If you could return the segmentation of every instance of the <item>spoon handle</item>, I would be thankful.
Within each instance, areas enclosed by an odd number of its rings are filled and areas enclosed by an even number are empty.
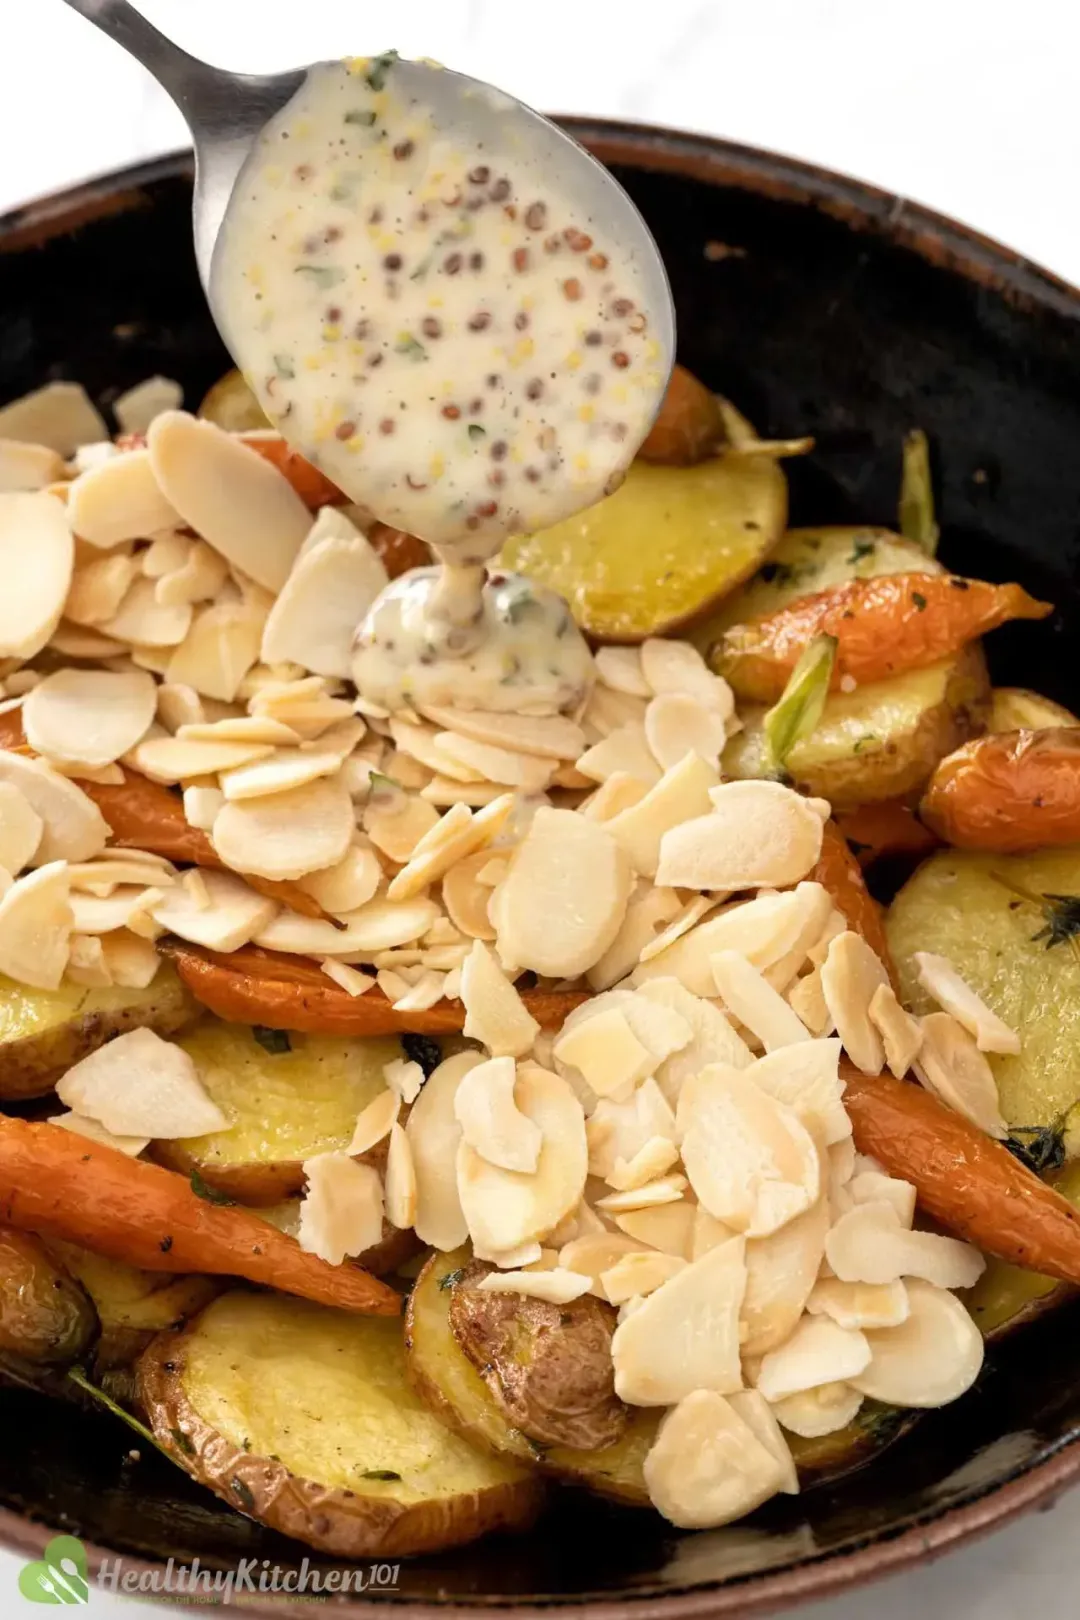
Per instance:
[[[70,7],[91,22],[146,67],[173,99],[190,124],[197,119],[208,98],[220,93],[218,71],[188,54],[158,30],[126,0],[64,0]]]

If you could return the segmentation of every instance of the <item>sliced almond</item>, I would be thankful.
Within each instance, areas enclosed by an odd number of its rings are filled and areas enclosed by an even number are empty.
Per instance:
[[[916,952],[913,959],[916,964],[919,982],[945,1012],[951,1014],[973,1036],[980,1051],[1018,1055],[1021,1048],[1020,1037],[998,1017],[966,982],[948,958],[928,952]]]
[[[803,1438],[809,1439],[820,1438],[843,1430],[856,1418],[863,1401],[863,1396],[848,1384],[839,1382],[817,1386],[772,1404],[772,1410],[782,1428]]]
[[[388,1087],[363,1108],[358,1115],[352,1138],[346,1151],[351,1156],[359,1156],[367,1153],[386,1138],[397,1121],[401,1106],[401,1097]]]
[[[657,930],[673,920],[681,910],[677,891],[655,887],[640,881],[630,897],[622,923],[612,943],[587,974],[588,983],[596,991],[606,990],[628,976],[657,936]]]
[[[656,875],[662,838],[673,828],[688,820],[705,814],[709,808],[709,791],[719,781],[714,766],[694,752],[686,752],[667,769],[663,777],[634,805],[607,819],[607,829],[625,851],[634,870],[648,878]]]
[[[234,742],[264,744],[272,746],[298,744],[301,740],[297,733],[277,719],[259,715],[227,714],[216,720],[207,720],[201,712],[195,720],[181,722],[175,729],[177,737],[185,741]],[[192,688],[172,688],[190,693],[200,708],[204,707]],[[358,735],[362,735],[363,727],[361,722]]]
[[[0,604],[0,657],[30,659],[46,645],[59,624],[71,582],[75,547],[65,508],[54,495],[43,493],[0,493],[0,558],[6,558],[4,569],[6,584]]]
[[[187,524],[233,565],[268,590],[280,592],[312,523],[309,512],[282,474],[264,458],[209,421],[198,420],[184,412],[174,411],[157,416],[148,433],[148,453],[158,485]]]
[[[10,781],[0,780],[0,867],[10,874],[18,875],[31,861],[40,844],[44,830],[44,822],[24,795]]]
[[[948,1107],[961,1114],[992,1138],[1003,1140],[1008,1136],[1008,1127],[1001,1113],[996,1081],[988,1061],[966,1029],[948,1013],[929,1014],[920,1021],[923,1039],[919,1054],[912,1067],[920,1083]]]
[[[424,1074],[420,1064],[412,1060],[396,1059],[384,1066],[384,1076],[390,1089],[406,1105],[411,1105],[418,1097],[424,1085]]]
[[[429,1076],[411,1110],[405,1128],[410,1143],[417,1184],[417,1209],[413,1226],[419,1240],[447,1253],[465,1242],[469,1231],[458,1193],[456,1163],[462,1132],[455,1113],[456,1090],[467,1073],[484,1059],[477,1051],[464,1051],[444,1060]]]
[[[629,1160],[618,1156],[607,1178],[608,1184],[618,1192],[636,1191],[665,1175],[679,1161],[679,1151],[673,1140],[658,1135],[651,1137]]]
[[[347,679],[351,673],[352,643],[356,628],[388,581],[385,567],[365,537],[356,530],[351,538],[332,537],[320,540],[298,556],[270,614],[263,635],[261,656],[266,663],[291,662],[308,671]]]
[[[224,794],[217,788],[190,786],[184,788],[182,795],[185,817],[189,825],[199,830],[209,832],[212,828],[217,815],[224,804]]]
[[[819,968],[814,968],[789,987],[785,993],[788,1004],[815,1037],[828,1036],[836,1027],[824,995]],[[879,1027],[873,1016],[873,998],[871,1004],[871,1019]]]
[[[193,540],[189,544],[182,564],[161,575],[155,582],[155,598],[162,606],[175,606],[208,602],[216,597],[229,576],[228,565],[222,557],[202,540]]]
[[[842,1328],[827,1318],[804,1317],[784,1344],[764,1357],[756,1381],[757,1390],[770,1402],[779,1401],[825,1384],[850,1381],[866,1370],[871,1360],[870,1345],[860,1331]]]
[[[627,776],[640,782],[648,789],[658,784],[664,772],[651,751],[642,722],[632,722],[621,726],[579,755],[576,761],[576,768],[591,780],[602,784],[614,775]]]
[[[320,778],[334,776],[340,768],[341,756],[335,751],[325,751],[309,745],[305,748],[279,748],[265,758],[221,773],[221,786],[226,800],[231,802],[262,798],[301,787]]]
[[[416,1216],[417,1200],[417,1187],[409,1140],[402,1126],[395,1122],[391,1128],[385,1175],[385,1214],[390,1224],[401,1230],[410,1229]]]
[[[81,934],[106,934],[118,928],[137,928],[141,916],[146,914],[163,898],[166,891],[157,888],[147,889],[134,886],[115,887],[109,896],[101,897],[73,890],[69,896],[74,929]]]
[[[394,781],[380,777],[373,780],[370,794],[362,815],[362,825],[372,843],[393,861],[407,863],[422,839],[441,823],[439,814],[431,804],[408,793]],[[462,808],[454,827],[469,824],[467,812]]]
[[[686,1260],[658,1252],[648,1253],[640,1251],[621,1256],[614,1264],[601,1273],[599,1280],[604,1296],[612,1305],[620,1305],[635,1297],[645,1298],[684,1269],[687,1264]]]
[[[459,805],[482,808],[502,797],[505,789],[494,783],[455,781],[443,776],[437,776],[420,789],[420,798],[436,808],[444,809]],[[400,755],[395,758],[400,761]]]
[[[358,1255],[380,1242],[382,1236],[384,1205],[382,1184],[377,1171],[371,1166],[336,1151],[313,1156],[302,1163],[307,1183],[300,1206],[297,1239],[302,1250],[315,1254],[331,1265],[341,1265],[346,1258]]]
[[[39,443],[50,447],[62,456],[69,457],[81,446],[108,439],[108,430],[104,420],[80,383],[52,382],[4,406],[0,411],[0,435],[21,442]]]
[[[172,648],[183,642],[191,627],[192,611],[190,605],[162,605],[156,599],[153,582],[141,577],[129,587],[115,613],[100,625],[101,633],[116,640],[154,649]],[[184,679],[181,674],[173,679]]]
[[[751,1237],[765,1237],[816,1204],[821,1192],[821,1167],[814,1141],[793,1111],[760,1090],[744,1072],[719,1069],[703,1072],[682,1146],[684,1166],[698,1199],[715,1218]]]
[[[822,1278],[815,1285],[806,1302],[806,1310],[813,1315],[825,1315],[842,1327],[861,1330],[898,1326],[906,1320],[909,1312],[907,1291],[902,1281],[876,1285],[844,1282],[836,1278]]]
[[[591,1280],[588,1276],[559,1267],[540,1271],[509,1270],[491,1272],[476,1285],[480,1292],[510,1293],[536,1298],[555,1305],[568,1304],[588,1291]]]
[[[161,965],[161,960],[152,941],[123,929],[102,936],[100,943],[111,978],[116,985],[127,988],[144,989],[152,983]]]
[[[496,747],[547,758],[576,761],[585,748],[585,737],[579,726],[563,716],[544,716],[516,715],[475,710],[458,710],[443,706],[423,706],[422,714],[440,729]]]
[[[345,963],[325,957],[320,960],[320,966],[324,974],[348,994],[355,998],[365,994],[376,986],[376,977],[359,971]]]
[[[693,1207],[694,1218],[691,1245],[690,1258],[696,1260],[711,1249],[735,1236],[732,1230],[714,1217],[700,1205]]]
[[[76,1112],[98,1120],[115,1134],[177,1139],[227,1129],[230,1122],[205,1091],[191,1056],[181,1047],[143,1027],[118,1036],[68,1070],[56,1087],[59,1099]]]
[[[105,847],[109,828],[97,807],[83,790],[40,760],[0,749],[0,781],[15,789],[42,823],[41,835],[31,859],[38,867],[57,861],[85,861],[99,854]]]
[[[978,1377],[984,1358],[984,1340],[964,1305],[952,1294],[921,1280],[908,1283],[909,1315],[900,1326],[868,1332],[866,1338],[871,1350],[870,1366],[852,1380],[853,1386],[866,1396],[893,1405],[916,1408],[934,1408],[950,1403],[968,1390]]]
[[[743,1239],[736,1238],[714,1248],[661,1285],[616,1329],[611,1345],[616,1394],[631,1405],[672,1405],[697,1389],[726,1394],[743,1387],[739,1356],[739,1316],[746,1280]]]
[[[751,1052],[716,1005],[709,1001],[691,994],[675,978],[659,977],[645,983],[636,991],[629,1016],[635,1019],[638,1003],[645,1002],[671,1010],[690,1028],[691,1038],[686,1044],[676,1048],[659,1063],[654,1078],[668,1102],[675,1108],[684,1083],[710,1064],[717,1063],[738,1069],[747,1067],[753,1060]]]
[[[722,907],[663,950],[652,952],[633,974],[637,984],[654,977],[674,977],[695,995],[710,997],[716,993],[710,958],[718,951],[735,950],[762,973],[802,946],[808,932],[815,931],[827,912],[830,903],[826,892],[818,883],[805,882],[785,893],[761,895],[753,900]]]
[[[94,936],[75,933],[70,938],[66,977],[72,982],[92,988],[102,988],[111,986],[113,981],[102,946],[101,939]]]
[[[601,683],[610,690],[645,699],[653,695],[643,673],[639,647],[605,647],[598,648],[595,657],[597,676]]]
[[[41,990],[58,990],[69,958],[70,941],[74,923],[70,902],[70,888],[64,863],[59,861],[48,864],[10,884],[0,899],[0,971],[16,981]]]
[[[557,978],[575,977],[594,965],[612,944],[623,920],[631,888],[631,872],[625,855],[603,826],[567,811],[540,807],[514,855],[506,879],[499,888],[492,918],[496,925],[500,956],[511,964]]]
[[[192,687],[178,683],[165,683],[157,687],[156,698],[156,712],[158,721],[171,734],[176,734],[181,727],[205,721],[205,712],[201,699]]]
[[[156,417],[164,411],[179,408],[183,399],[183,388],[175,380],[155,375],[144,380],[119,395],[113,403],[113,410],[122,433],[133,434],[145,432]]]
[[[176,607],[160,610],[178,614],[187,612],[190,622],[169,661],[166,674],[168,682],[188,685],[206,697],[231,702],[238,696],[243,679],[257,659],[265,615],[258,605],[243,601],[227,600],[204,607],[191,619],[191,607]]]
[[[513,795],[505,794],[471,816],[460,807],[461,814],[451,810],[434,826],[424,833],[414,847],[407,863],[389,884],[388,893],[391,899],[408,899],[441,878],[460,860],[491,844],[506,824],[514,807]]]
[[[643,678],[652,694],[687,693],[728,720],[734,712],[734,697],[727,682],[710,671],[698,649],[688,642],[649,637],[640,647],[640,665]]]
[[[850,1138],[852,1127],[843,1105],[843,1083],[839,1076],[840,1042],[835,1039],[822,1039],[788,1046],[759,1059],[745,1071],[747,1076],[777,1100],[791,1108],[816,1139],[829,1146]]]
[[[909,1229],[913,1227],[916,1205],[916,1188],[909,1182],[895,1178],[876,1170],[862,1170],[857,1173],[853,1172],[846,1184],[847,1194],[854,1204],[884,1201],[891,1204],[901,1225]]]
[[[491,858],[487,850],[480,850],[453,864],[443,876],[442,893],[443,902],[455,927],[464,935],[475,940],[490,941],[496,939],[495,930],[487,913],[492,889],[481,881],[479,875],[490,863]]]
[[[273,745],[241,742],[193,740],[166,736],[149,737],[130,751],[129,761],[135,768],[155,781],[172,785],[192,778],[210,776],[219,771],[227,771],[259,759],[265,759],[273,753]]]
[[[351,800],[345,788],[335,780],[322,779],[267,798],[224,804],[214,823],[212,837],[217,854],[235,871],[280,879],[296,879],[338,863],[349,849],[355,829]]]
[[[457,1150],[457,1182],[459,1195],[476,1251],[485,1255],[542,1238],[580,1203],[588,1163],[582,1107],[564,1079],[529,1064],[519,1071],[515,1095],[517,1107],[541,1131],[542,1143],[536,1171],[530,1176],[491,1165],[463,1140]]]
[[[904,1278],[920,1278],[941,1288],[971,1288],[985,1269],[985,1258],[972,1246],[955,1239],[928,1232],[905,1230],[890,1203],[880,1201],[856,1205],[836,1222],[826,1240],[826,1256],[835,1275],[843,1282],[885,1284]]]
[[[617,1101],[609,1097],[600,1097],[587,1123],[590,1173],[605,1179],[609,1178],[619,1160],[630,1161],[654,1139],[675,1140],[675,1116],[653,1078],[642,1081],[625,1100]]]
[[[94,626],[112,620],[139,572],[135,557],[120,553],[98,557],[75,569],[64,607],[64,619],[81,626]]]
[[[255,943],[267,949],[293,954],[327,956],[371,960],[377,953],[412,943],[423,935],[439,913],[433,902],[421,899],[398,903],[383,899],[374,899],[340,920],[346,925],[341,929],[327,920],[307,917],[284,909],[255,936]]]
[[[491,782],[511,786],[528,795],[540,793],[549,785],[554,767],[551,762],[538,756],[482,743],[449,731],[442,731],[435,734],[435,745],[454,767],[462,767]]]
[[[806,876],[821,855],[822,820],[800,795],[776,783],[765,781],[729,782],[711,791],[713,811],[670,830],[662,839],[657,879],[660,883],[700,890],[728,892],[758,886],[785,887]]]
[[[812,1038],[788,1004],[737,951],[722,951],[711,956],[710,961],[717,990],[729,1014],[751,1030],[769,1053]]]
[[[188,559],[191,549],[196,542],[181,530],[167,528],[155,536],[152,542],[139,554],[138,563],[139,569],[145,577],[157,580],[182,567]]]
[[[28,696],[22,710],[26,739],[37,752],[51,759],[99,767],[116,761],[138,743],[154,719],[157,686],[150,675],[136,670],[128,673],[68,669],[48,674]]]
[[[532,1174],[537,1168],[542,1142],[541,1129],[518,1108],[515,1099],[516,1070],[513,1057],[503,1056],[493,1058],[476,1066],[461,1081],[455,1097],[455,1113],[462,1130],[463,1140],[489,1164],[508,1170]]]
[[[463,966],[461,980],[461,997],[466,1009],[464,1031],[465,1037],[481,1042],[495,1058],[513,1058],[522,1056],[531,1049],[540,1026],[527,1010],[513,984],[502,971],[491,952],[481,941],[476,940]]]
[[[627,725],[641,725],[644,720],[648,694],[643,697],[616,691],[599,682],[593,688],[578,718],[590,742],[594,743]]]
[[[648,785],[640,779],[625,772],[615,770],[578,808],[578,812],[593,820],[607,821],[640,801],[648,790]]]
[[[849,929],[833,939],[821,969],[822,990],[838,1034],[850,1059],[864,1074],[880,1074],[885,1056],[882,1041],[870,1017],[870,1004],[879,987],[889,984],[888,972],[877,955],[860,935]]]
[[[604,1230],[577,1237],[560,1247],[558,1259],[561,1266],[590,1277],[592,1292],[603,1298],[608,1297],[600,1282],[601,1275],[611,1269],[628,1256],[648,1252],[630,1237]]]
[[[104,461],[80,474],[69,487],[68,514],[72,529],[88,544],[105,549],[133,540],[147,537],[160,530],[173,528],[179,523],[178,515],[158,485],[147,449],[138,449]]]
[[[700,1388],[684,1397],[664,1419],[644,1463],[644,1475],[651,1502],[669,1522],[684,1529],[705,1529],[723,1526],[752,1512],[785,1486],[786,1470],[773,1451],[767,1448],[724,1396]]]
[[[871,1023],[881,1037],[887,1066],[897,1079],[904,1079],[923,1045],[923,1031],[918,1021],[902,1007],[890,984],[881,984],[874,992],[869,1005],[869,1016]]]
[[[561,1070],[564,1066],[576,1070],[596,1097],[621,1100],[629,1097],[637,1082],[652,1072],[656,1065],[652,1052],[640,1041],[622,1010],[611,1007],[567,1026],[555,1044],[554,1056]]]
[[[746,1245],[747,1285],[741,1312],[742,1355],[762,1356],[785,1342],[794,1330],[813,1291],[824,1254],[829,1221],[828,1201],[821,1198],[810,1209],[768,1237],[750,1239]]]
[[[665,773],[689,755],[700,759],[716,771],[726,739],[725,722],[715,709],[710,709],[686,693],[667,692],[653,698],[646,710],[643,723],[647,742],[654,757]]]
[[[615,1216],[615,1222],[620,1231],[632,1240],[683,1259],[699,1258],[694,1252],[693,1243],[696,1208],[682,1199],[682,1201],[631,1211]]]
[[[62,656],[83,660],[96,659],[107,660],[124,654],[126,650],[122,644],[89,629],[85,629],[62,620],[48,642],[50,650]],[[10,678],[6,685],[10,687]]]
[[[407,721],[394,715],[389,721],[390,735],[398,751],[405,754],[436,773],[461,782],[474,782],[482,779],[482,775],[471,768],[458,764],[437,745],[436,737],[456,735],[451,733],[438,733],[431,727]]]
[[[165,929],[181,938],[216,951],[229,952],[239,949],[270,923],[279,908],[273,900],[257,893],[241,880],[230,873],[207,870],[201,874],[210,901],[205,910],[197,906],[183,886],[174,886],[151,909],[154,917]]]
[[[137,1157],[149,1144],[150,1138],[146,1136],[115,1135],[97,1121],[70,1111],[59,1115],[49,1116],[47,1122],[68,1130],[99,1145],[111,1148],[130,1157]]]
[[[63,458],[53,449],[46,445],[21,442],[11,438],[0,438],[0,492],[4,493],[40,491],[63,478],[65,473]]]
[[[339,862],[332,866],[313,873],[301,880],[300,886],[331,915],[338,916],[355,911],[373,899],[378,889],[382,874],[378,860],[373,850],[366,845],[354,841]]]
[[[665,1206],[682,1200],[687,1186],[687,1178],[681,1174],[669,1173],[639,1187],[607,1194],[597,1200],[596,1208],[615,1218],[626,1213]]]

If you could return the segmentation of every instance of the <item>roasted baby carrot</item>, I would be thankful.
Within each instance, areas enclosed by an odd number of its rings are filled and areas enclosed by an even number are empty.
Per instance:
[[[390,577],[395,578],[412,569],[431,565],[433,560],[431,551],[425,542],[407,532],[382,523],[376,523],[368,530],[367,538],[381,559]]]
[[[227,955],[172,941],[164,947],[195,999],[225,1020],[305,1033],[359,1036],[409,1032],[439,1035],[462,1030],[465,1011],[461,1001],[441,1001],[426,1011],[397,1012],[377,986],[355,998],[328,979],[315,962],[303,957],[293,957],[248,946]],[[588,998],[585,993],[525,990],[521,994],[526,1007],[544,1028],[558,1028],[571,1011]]]
[[[866,1076],[847,1063],[842,1064],[846,1086],[844,1104],[852,1122],[857,1149],[878,1159],[892,1175],[914,1184],[919,1206],[951,1231],[988,1253],[1017,1265],[1073,1283],[1080,1283],[1080,1214],[1059,1192],[1040,1180],[1003,1147],[917,1085],[897,1080],[890,1075]]]
[[[341,504],[345,498],[341,490],[335,485],[315,466],[290,447],[282,436],[271,431],[256,430],[240,435],[242,442],[274,465],[285,477],[307,506],[313,510],[329,504]]]
[[[720,448],[726,438],[723,417],[717,398],[690,371],[675,364],[657,417],[638,453],[643,460],[681,466],[700,462]]]
[[[815,636],[831,635],[838,641],[831,686],[836,690],[843,681],[872,682],[938,662],[984,634],[1012,619],[1042,619],[1053,611],[1052,605],[1037,601],[1017,584],[997,585],[945,575],[901,574],[851,581],[797,601],[768,616],[732,627],[722,638],[713,655],[714,665],[742,699],[768,703],[778,698],[802,651]]]
[[[400,1309],[400,1296],[355,1264],[333,1266],[300,1248],[296,1240],[241,1208],[220,1206],[197,1195],[185,1176],[126,1155],[51,1124],[0,1116],[0,1224],[71,1242],[138,1268],[239,1277],[327,1305],[363,1314],[396,1315]]]
[[[862,935],[895,977],[880,907],[867,890],[860,867],[848,844],[834,822],[825,823],[821,853],[817,864],[808,875],[809,879],[821,883],[831,894],[835,904],[845,917],[851,930]]]
[[[836,811],[835,816],[836,823],[862,868],[866,869],[882,856],[905,856],[918,857],[929,853],[938,846],[938,839],[920,820],[913,809],[897,800],[887,800],[860,806],[850,811]]]
[[[920,806],[920,815],[941,838],[957,847],[1007,852],[1080,842],[1080,727],[1058,727],[1035,731],[1024,730],[987,735],[968,743],[941,760],[931,778]]]

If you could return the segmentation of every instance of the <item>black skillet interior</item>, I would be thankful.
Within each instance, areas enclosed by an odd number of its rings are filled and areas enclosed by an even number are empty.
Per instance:
[[[654,229],[670,271],[679,314],[681,359],[745,410],[764,433],[815,435],[815,456],[789,465],[793,522],[894,522],[902,433],[920,424],[933,441],[945,556],[954,566],[991,579],[1016,578],[1060,605],[1050,625],[1021,626],[993,638],[994,675],[1070,702],[1080,701],[1080,686],[1064,654],[1080,618],[1075,579],[1080,533],[1080,299],[1002,253],[909,210],[902,216],[875,192],[777,160],[692,139],[580,124],[604,151],[637,157],[616,169]],[[953,1409],[928,1417],[875,1464],[723,1531],[680,1537],[653,1519],[563,1494],[539,1536],[495,1542],[403,1566],[397,1598],[475,1602],[659,1595],[756,1576],[900,1534],[1031,1469],[1080,1434],[1080,1391],[1071,1336],[1078,1316],[1067,1309],[994,1350],[977,1388]],[[54,378],[81,379],[101,403],[154,371],[180,379],[193,403],[228,364],[197,283],[189,238],[190,179],[184,159],[171,159],[106,183],[91,194],[125,193],[126,205],[27,246],[38,232],[26,216],[0,223],[0,401]],[[120,1551],[233,1563],[240,1554],[295,1561],[303,1551],[231,1512],[153,1453],[126,1462],[131,1436],[108,1419],[0,1390],[0,1504]]]

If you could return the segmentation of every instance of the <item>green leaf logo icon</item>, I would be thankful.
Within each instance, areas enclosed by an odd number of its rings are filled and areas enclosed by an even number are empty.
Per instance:
[[[89,1597],[86,1554],[82,1543],[74,1537],[64,1535],[53,1538],[47,1545],[42,1560],[29,1563],[20,1572],[18,1584],[21,1593],[27,1600],[37,1603],[87,1605]]]

